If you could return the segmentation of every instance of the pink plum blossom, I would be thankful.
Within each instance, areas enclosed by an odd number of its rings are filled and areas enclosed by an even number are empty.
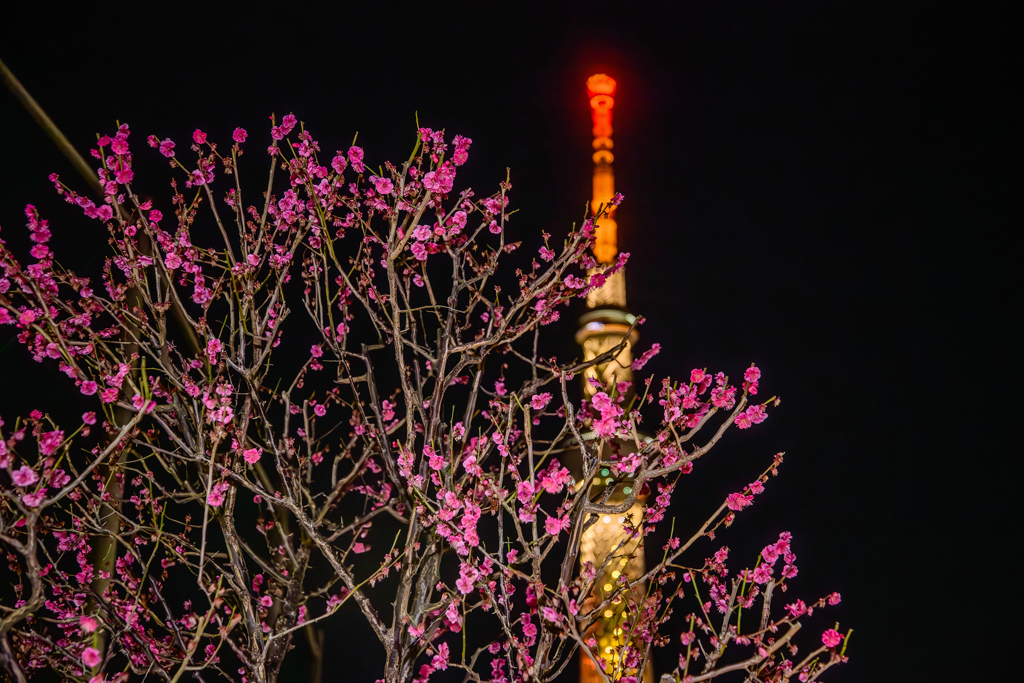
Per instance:
[[[431,661],[431,666],[436,670],[446,670],[448,666],[448,662],[450,655],[450,649],[447,643],[442,642],[437,649],[437,654],[434,655]]]
[[[768,582],[771,577],[772,572],[771,565],[764,563],[754,569],[752,578],[756,583],[763,584]]]
[[[86,667],[93,668],[99,665],[102,660],[100,652],[96,648],[88,647],[82,651],[82,660]]]
[[[638,358],[633,361],[632,366],[632,370],[640,370],[656,355],[660,352],[660,344],[656,343],[652,345],[652,347]]]
[[[363,163],[364,152],[359,146],[353,146],[348,149],[347,156],[350,164],[357,173],[362,173],[365,171],[365,167]]]
[[[565,277],[564,282],[565,286],[574,289],[581,289],[586,287],[586,281],[582,278],[575,275],[570,274]]]
[[[155,401],[152,400],[146,401],[145,397],[141,394],[137,394],[132,397],[132,404],[135,409],[149,413],[155,408]]]
[[[607,393],[603,391],[599,391],[592,398],[591,402],[594,407],[603,414],[613,410],[614,405]]]
[[[786,605],[785,609],[789,612],[791,618],[799,617],[807,611],[807,607],[803,600],[798,599],[793,604]]]
[[[541,613],[545,621],[557,624],[561,623],[563,618],[553,607],[546,606],[541,609]]]
[[[825,646],[829,648],[834,648],[839,645],[844,636],[836,631],[835,629],[829,629],[822,633],[822,641]]]
[[[22,465],[19,469],[11,473],[12,480],[16,486],[23,487],[31,486],[39,480],[38,474],[33,469],[26,465]]]
[[[213,486],[208,495],[207,502],[211,507],[219,507],[224,503],[225,497],[225,493],[229,486],[227,482],[221,482]]]
[[[537,625],[531,621],[524,621],[522,628],[524,635],[528,638],[535,638],[537,634],[538,630]]]
[[[570,527],[571,522],[567,515],[559,518],[550,516],[545,519],[545,530],[549,535],[556,536]]]
[[[456,166],[460,166],[465,163],[468,158],[468,150],[472,142],[472,139],[457,135],[453,138],[452,142],[454,149],[452,159]]]
[[[54,430],[43,434],[39,440],[39,453],[45,456],[51,455],[60,445],[63,441],[64,436],[64,432],[60,430]]]
[[[436,471],[440,471],[445,466],[445,458],[440,454],[435,452],[430,446],[425,448],[424,453],[428,460],[428,464],[430,468]]]
[[[517,497],[520,502],[525,504],[530,501],[535,492],[534,484],[528,480],[524,480],[517,485]]]
[[[394,191],[394,187],[393,183],[390,179],[377,176],[373,176],[370,180],[379,194],[385,195],[389,195]]]
[[[736,511],[740,510],[752,504],[753,497],[749,495],[745,495],[741,493],[732,493],[727,497],[726,504],[729,509]]]
[[[210,363],[214,365],[217,361],[217,357],[223,350],[223,344],[219,339],[213,338],[208,341],[206,351]]]
[[[41,490],[29,493],[22,496],[22,501],[26,507],[33,508],[38,507],[43,501],[45,497],[45,490]]]
[[[535,394],[531,399],[531,407],[535,410],[543,410],[552,399],[552,395],[546,392],[545,393]]]
[[[59,489],[67,485],[71,480],[70,476],[62,469],[54,469],[49,476],[49,486],[52,488]]]
[[[752,424],[758,424],[762,422],[767,418],[767,414],[763,407],[759,405],[751,405],[745,410],[747,417]]]
[[[460,577],[456,581],[456,588],[463,594],[469,594],[473,589],[473,585],[479,574],[478,570],[470,564],[463,562],[460,567]]]

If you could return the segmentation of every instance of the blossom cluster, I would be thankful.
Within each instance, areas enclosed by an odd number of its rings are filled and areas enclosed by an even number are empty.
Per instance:
[[[769,634],[793,628],[823,604],[795,602],[770,619],[770,596],[798,575],[789,534],[764,548],[757,564],[728,578],[725,549],[676,578],[677,567],[750,505],[782,461],[725,501],[687,541],[675,537],[645,577],[621,575],[602,589],[605,565],[579,564],[580,535],[601,516],[621,515],[623,562],[645,551],[645,542],[668,518],[681,478],[730,431],[763,423],[777,399],[752,404],[762,377],[756,365],[745,369],[741,385],[702,368],[638,397],[628,383],[594,387],[590,400],[574,401],[575,382],[589,364],[546,355],[541,330],[627,262],[598,266],[592,256],[595,215],[557,239],[512,231],[509,181],[484,198],[456,186],[473,141],[423,127],[408,161],[371,166],[361,146],[325,153],[306,126],[290,113],[269,129],[269,190],[250,190],[242,181],[249,132],[236,127],[227,143],[197,128],[188,145],[150,134],[146,146],[173,169],[170,197],[143,199],[136,190],[130,127],[100,137],[92,153],[104,193],[97,203],[51,175],[59,195],[107,230],[111,251],[100,272],[81,277],[53,255],[53,229],[34,206],[26,207],[31,260],[22,260],[0,241],[0,318],[35,362],[56,370],[63,387],[91,404],[78,425],[62,425],[39,409],[0,427],[0,529],[16,580],[3,632],[18,673],[46,668],[68,678],[103,683],[195,672],[246,682],[277,680],[299,629],[315,633],[342,612],[363,617],[387,651],[383,681],[425,681],[450,668],[472,670],[479,681],[550,680],[578,653],[621,681],[639,680],[654,647],[667,646],[672,599],[691,583],[697,606],[683,639],[687,662],[699,656],[714,670],[730,642],[754,649],[750,672],[819,672],[785,658]],[[611,604],[625,605],[624,638],[614,652],[598,650],[590,636]],[[734,614],[761,599],[765,616],[759,628],[743,629]],[[487,621],[500,633],[467,652],[461,641],[490,631],[467,626]],[[656,343],[632,365],[638,371],[661,349]],[[833,629],[821,638],[834,651],[842,636]],[[726,619],[717,635],[709,624],[712,611]],[[638,519],[622,514],[636,503],[647,506]]]

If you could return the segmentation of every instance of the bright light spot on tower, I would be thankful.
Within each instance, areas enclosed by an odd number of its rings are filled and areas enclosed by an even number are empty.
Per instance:
[[[616,81],[605,73],[595,74],[588,78],[587,83],[588,96],[592,98],[596,95],[605,95],[614,97],[617,85]]]

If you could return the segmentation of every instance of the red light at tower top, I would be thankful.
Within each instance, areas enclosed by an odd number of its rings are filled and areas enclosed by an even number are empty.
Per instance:
[[[588,96],[592,98],[596,95],[606,95],[614,97],[617,84],[615,80],[608,75],[599,73],[591,76],[587,81]]]
[[[617,85],[616,80],[605,74],[596,74],[587,79],[587,90],[592,112],[593,126],[593,135],[595,139],[595,149],[611,149],[612,121],[612,112]]]

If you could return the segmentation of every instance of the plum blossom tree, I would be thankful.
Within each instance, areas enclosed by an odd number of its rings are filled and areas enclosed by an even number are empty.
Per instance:
[[[751,365],[737,386],[725,374],[696,369],[682,381],[601,387],[590,401],[573,401],[575,379],[589,366],[617,358],[618,347],[587,363],[545,356],[542,330],[625,261],[600,268],[589,254],[595,237],[592,219],[527,255],[509,228],[509,181],[484,198],[455,185],[472,140],[421,127],[408,160],[371,168],[359,146],[329,154],[290,113],[270,129],[270,178],[258,189],[244,189],[238,165],[248,133],[236,128],[227,149],[198,129],[188,147],[151,135],[143,152],[165,157],[174,171],[169,198],[145,200],[136,192],[129,125],[99,138],[93,153],[104,195],[98,204],[51,176],[58,194],[108,230],[110,251],[100,273],[80,276],[58,263],[49,224],[32,205],[24,209],[32,245],[26,260],[0,243],[0,325],[11,326],[34,361],[55,369],[55,382],[95,403],[78,424],[61,425],[36,407],[0,422],[0,539],[11,575],[0,608],[0,661],[7,676],[20,683],[43,669],[74,681],[182,680],[275,682],[289,652],[306,639],[314,657],[323,658],[323,627],[359,616],[380,641],[380,679],[389,683],[451,679],[500,682],[555,680],[574,656],[591,659],[605,680],[638,681],[655,646],[679,648],[679,665],[666,680],[699,681],[742,670],[750,681],[814,680],[845,657],[845,635],[830,627],[799,654],[795,637],[813,613],[839,601],[839,594],[777,608],[777,598],[798,576],[793,538],[786,532],[730,571],[728,547],[703,549],[751,503],[783,462],[779,453],[762,473],[691,525],[658,550],[641,542],[668,520],[671,498],[693,466],[731,430],[761,424],[778,400],[756,401],[761,372]],[[603,515],[622,515],[649,495],[644,518],[623,517],[629,537],[599,566],[578,561],[581,535]],[[626,601],[622,645],[614,652],[598,650],[591,628],[609,604]],[[646,550],[650,570],[636,580],[622,575],[611,592],[595,592],[595,582],[612,560]],[[621,482],[631,483],[621,501],[610,494]],[[635,361],[636,371],[657,351],[656,347]]]

